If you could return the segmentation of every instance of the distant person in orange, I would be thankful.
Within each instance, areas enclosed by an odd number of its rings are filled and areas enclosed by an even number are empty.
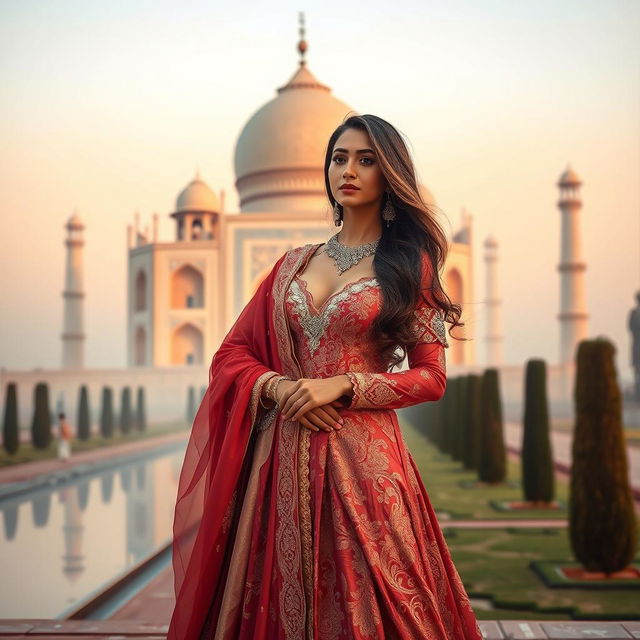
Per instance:
[[[58,459],[66,461],[70,458],[71,452],[72,429],[69,423],[66,419],[64,413],[59,413],[58,444]]]

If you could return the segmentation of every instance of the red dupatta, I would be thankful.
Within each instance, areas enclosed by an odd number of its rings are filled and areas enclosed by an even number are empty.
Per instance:
[[[258,412],[264,413],[258,402],[262,386],[274,371],[284,373],[278,350],[278,335],[283,336],[282,327],[277,332],[273,318],[282,319],[274,313],[274,297],[272,293],[276,276],[283,261],[289,256],[286,266],[297,264],[300,251],[294,250],[281,256],[243,310],[213,357],[209,372],[209,384],[194,420],[179,480],[173,530],[173,561],[176,601],[166,640],[197,640],[210,608],[218,606],[221,594],[216,593],[225,564],[231,528],[229,524],[235,504],[242,499],[245,461],[251,456],[252,434]],[[287,283],[292,273],[283,278]]]

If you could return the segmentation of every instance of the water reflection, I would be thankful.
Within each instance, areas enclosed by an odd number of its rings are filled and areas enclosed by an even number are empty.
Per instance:
[[[18,510],[17,505],[8,505],[6,509],[3,510],[4,516],[3,520],[4,524],[4,536],[6,540],[10,541],[14,539],[16,533],[18,520]]]
[[[128,467],[121,470],[119,474],[120,478],[121,485],[126,494],[130,492],[131,486],[131,469],[132,468]]]
[[[110,501],[112,496],[114,483],[114,473],[105,473],[100,479],[102,501],[105,503]]]
[[[51,499],[51,493],[47,493],[36,496],[32,501],[32,516],[34,525],[39,528],[45,527],[49,518]]]
[[[76,583],[84,571],[84,556],[82,552],[83,537],[82,510],[80,506],[83,485],[79,485],[62,488],[59,492],[60,501],[63,505],[63,523],[62,527],[64,548],[65,553],[62,557],[62,570],[69,583]]]
[[[84,512],[86,508],[88,503],[89,493],[89,481],[85,479],[80,481],[78,485],[78,502],[80,510]]]
[[[3,524],[0,542],[0,564],[4,578],[0,583],[0,617],[37,618],[56,618],[73,605],[111,582],[132,566],[170,541],[177,484],[184,454],[184,444],[173,449],[130,462],[123,461],[120,467],[82,477],[51,489],[41,488],[31,493],[0,501],[0,511]],[[31,511],[31,517],[25,517],[24,510]]]

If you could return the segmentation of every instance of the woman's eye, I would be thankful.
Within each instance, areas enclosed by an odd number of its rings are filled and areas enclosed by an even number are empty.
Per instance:
[[[365,164],[367,166],[371,166],[369,165],[374,164],[374,160],[372,158],[364,157],[360,159],[366,161]],[[341,160],[344,160],[344,157],[338,156],[337,156],[333,158],[333,162],[340,163],[337,161]]]

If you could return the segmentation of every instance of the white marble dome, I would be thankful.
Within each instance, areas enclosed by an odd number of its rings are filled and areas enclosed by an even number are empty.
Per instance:
[[[200,179],[198,174],[183,190],[178,196],[176,202],[176,212],[196,211],[213,212],[220,212],[220,207],[217,195],[205,182]]]
[[[349,106],[334,96],[329,87],[320,83],[302,62],[300,67],[287,83],[277,90],[278,95],[255,112],[241,131],[235,149],[234,164],[241,211],[297,211],[321,212],[328,206],[323,177],[323,163],[328,139],[333,131],[347,116],[357,114]]]

